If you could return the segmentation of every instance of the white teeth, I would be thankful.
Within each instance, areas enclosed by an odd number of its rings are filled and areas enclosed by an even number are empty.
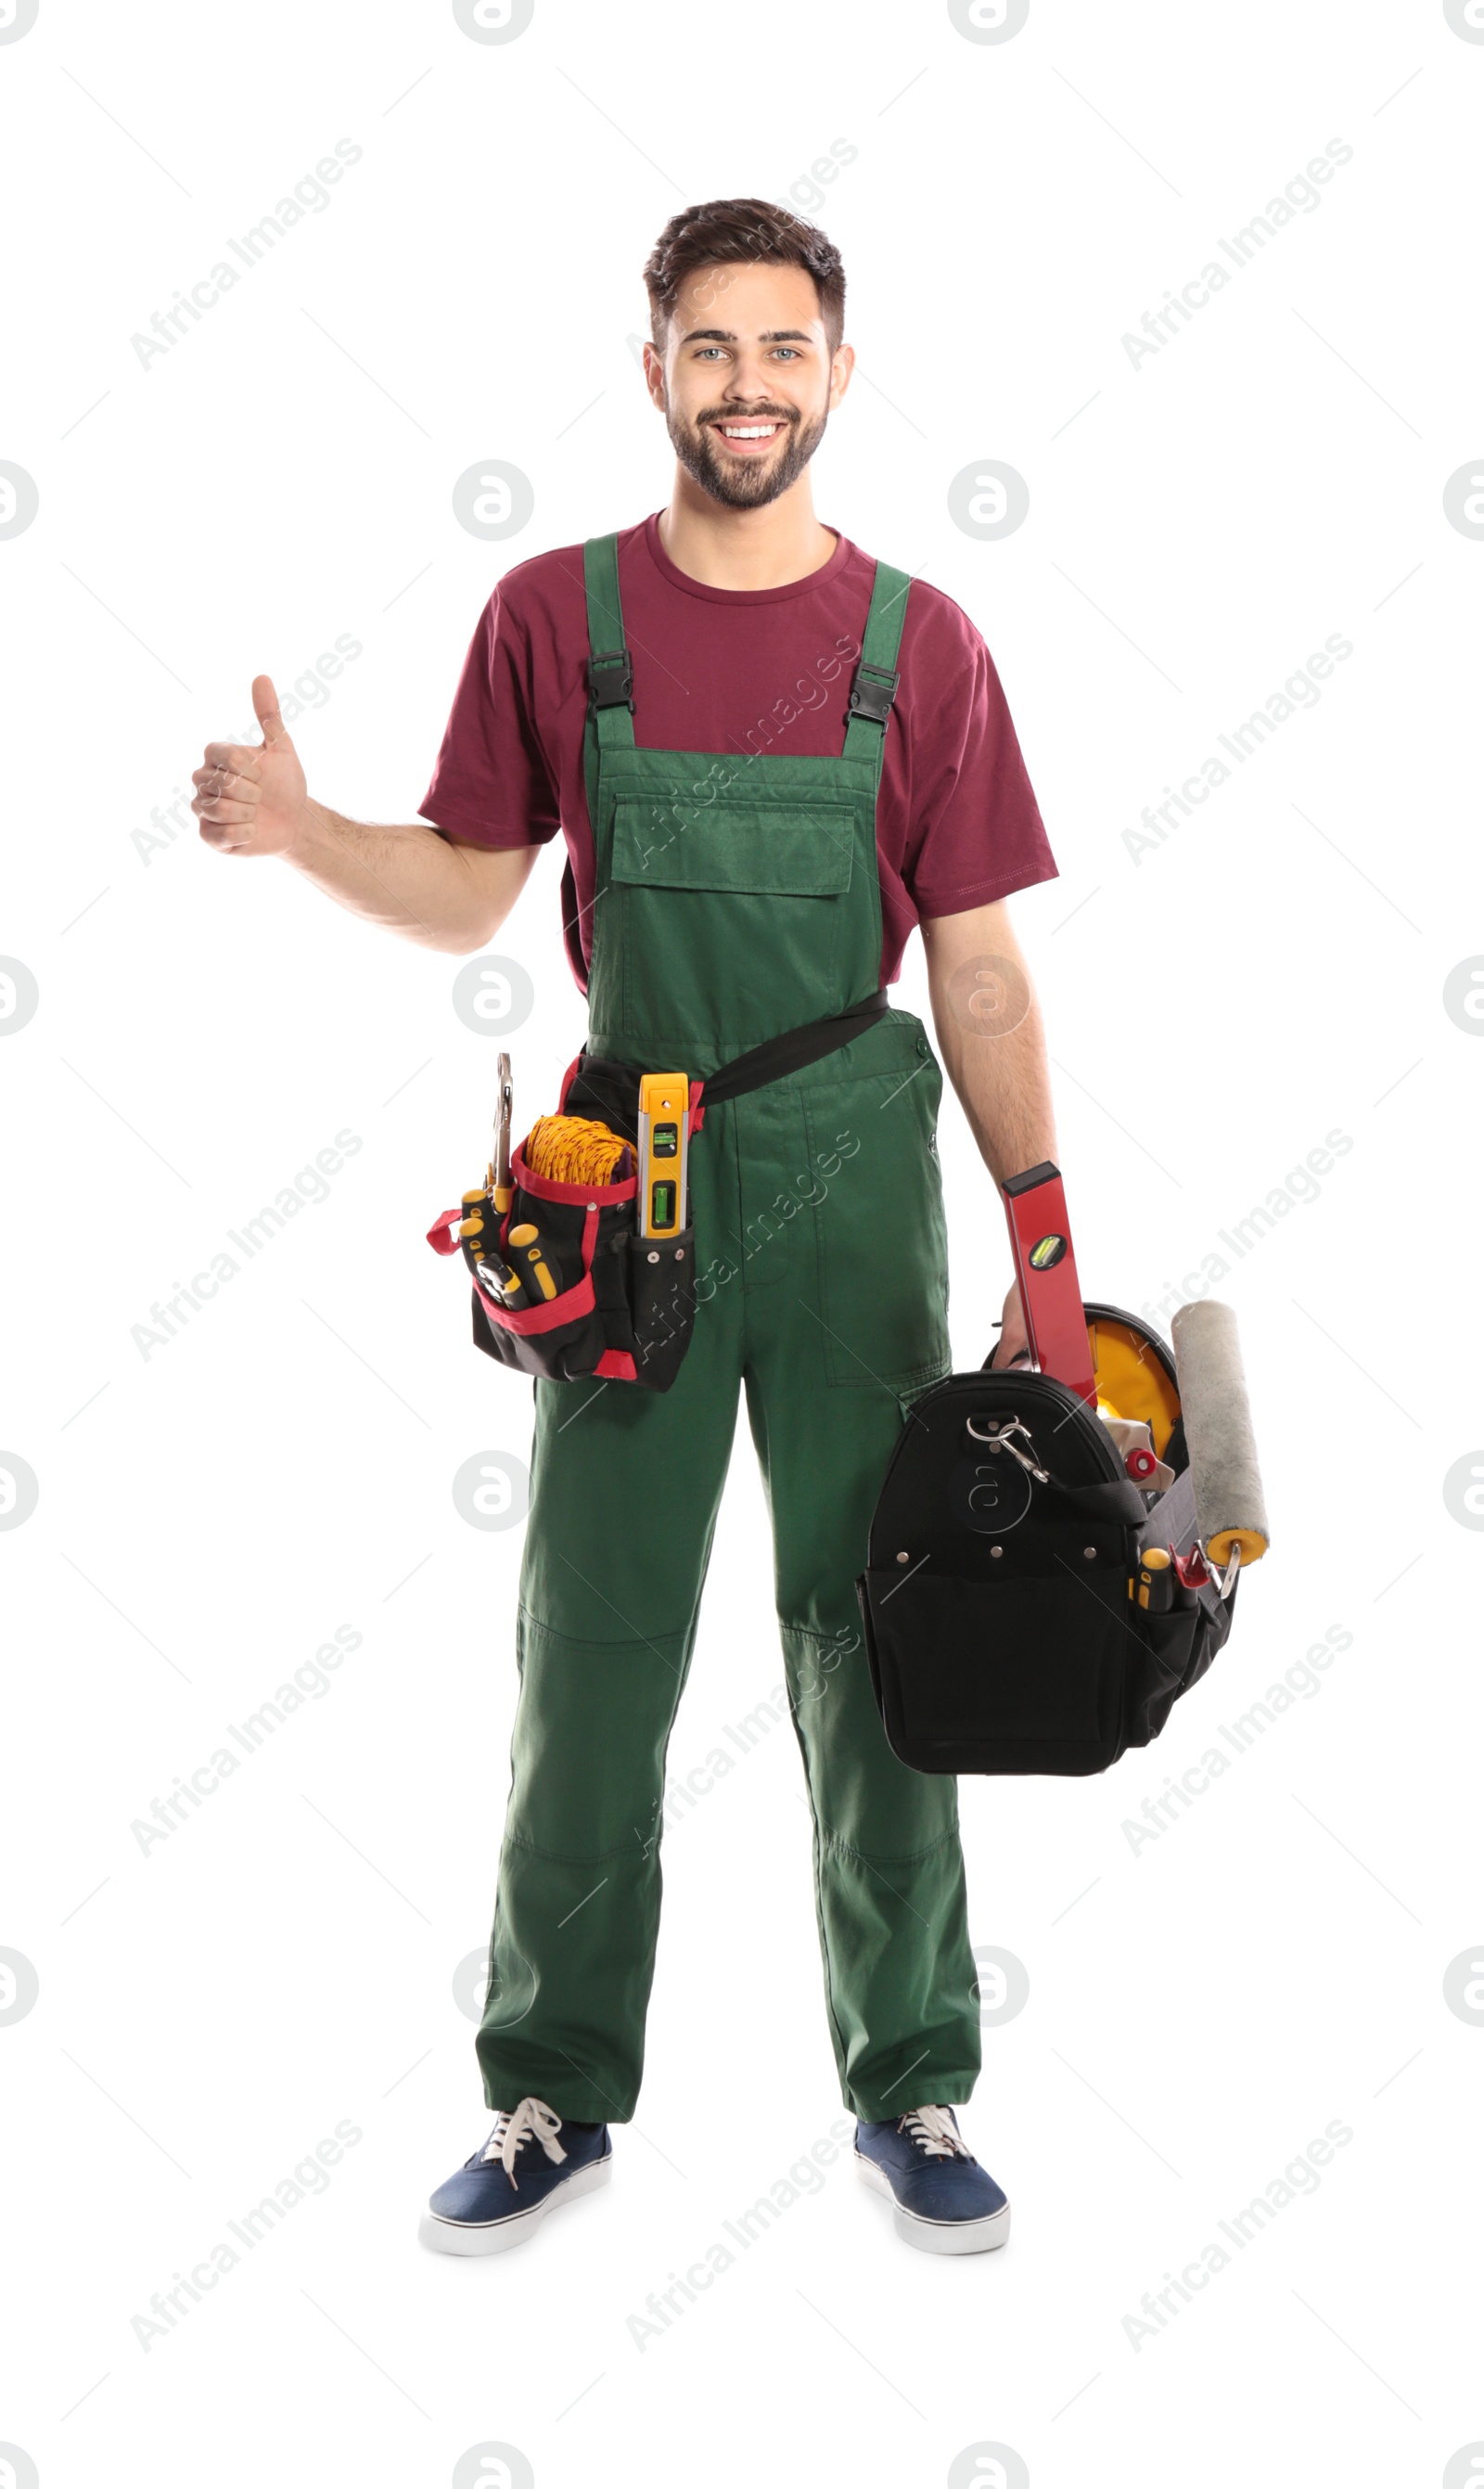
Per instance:
[[[750,439],[766,438],[778,428],[775,422],[748,426],[738,425],[725,425],[721,426],[727,438]]]

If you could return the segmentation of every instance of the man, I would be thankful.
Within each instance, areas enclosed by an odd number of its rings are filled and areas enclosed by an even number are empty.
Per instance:
[[[607,2180],[611,2126],[633,2116],[657,1931],[665,1753],[688,1662],[742,1388],[772,1509],[778,1617],[814,1826],[815,1887],[830,2029],[861,2176],[893,2200],[899,2235],[939,2253],[998,2246],[1010,2208],[957,2131],[981,2059],[954,1781],[910,1771],[891,1754],[872,1699],[853,1589],[876,1496],[912,1399],[948,1373],[946,1243],[934,1131],[943,1076],[919,1020],[881,1002],[920,920],[942,1055],[995,1180],[1055,1156],[1044,1041],[1004,897],[1055,872],[995,672],[980,636],[949,598],[872,560],[814,517],[809,464],[850,383],[841,257],[819,232],[751,198],[692,208],[667,225],[644,271],[652,317],[643,373],[678,461],[669,508],[624,532],[522,562],[500,581],[476,627],[419,822],[385,829],[349,820],[311,800],[267,676],[253,682],[262,747],[209,746],[195,779],[202,838],[224,853],[278,855],[352,911],[436,950],[477,952],[505,922],[543,842],[565,833],[564,930],[595,1057],[704,1078],[754,1046],[822,1018],[843,1019],[831,1053],[710,1108],[689,1153],[698,1273],[695,1333],[670,1390],[539,1381],[517,1642],[521,1682],[479,2060],[494,2133],[433,2196],[420,2234],[428,2246],[468,2255],[518,2245],[555,2205]],[[1010,1291],[996,1361],[1026,1351],[1017,1296]],[[666,1566],[657,1573],[642,1523],[667,1516]]]

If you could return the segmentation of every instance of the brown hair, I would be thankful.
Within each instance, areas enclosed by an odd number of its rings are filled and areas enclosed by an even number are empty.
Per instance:
[[[845,281],[842,255],[823,234],[785,207],[756,198],[735,198],[693,206],[671,217],[658,238],[642,272],[650,303],[652,339],[661,349],[665,326],[672,315],[683,281],[699,268],[720,264],[772,264],[803,267],[814,281],[827,342],[833,355],[842,335]]]

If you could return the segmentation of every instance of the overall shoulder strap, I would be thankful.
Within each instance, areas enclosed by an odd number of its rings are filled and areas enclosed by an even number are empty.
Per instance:
[[[625,644],[617,570],[617,538],[613,533],[585,543],[584,561],[589,653],[588,658],[589,712],[600,749],[634,748],[632,659]]]
[[[843,757],[875,760],[878,771],[884,748],[886,724],[898,686],[897,661],[910,581],[909,575],[887,563],[877,561],[861,652],[850,686]]]

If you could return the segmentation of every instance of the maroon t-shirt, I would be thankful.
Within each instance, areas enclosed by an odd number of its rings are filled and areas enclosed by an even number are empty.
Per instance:
[[[642,747],[726,755],[837,756],[842,748],[846,697],[868,613],[874,562],[842,533],[825,566],[785,586],[736,591],[700,584],[678,569],[664,552],[655,514],[617,535],[619,588],[634,672],[635,741]],[[957,604],[916,578],[907,596],[899,663],[900,678],[887,730],[875,822],[883,922],[882,985],[897,979],[906,939],[920,918],[955,915],[1057,874],[997,672],[983,639]],[[562,829],[569,850],[567,951],[585,991],[596,867],[584,776],[587,639],[582,546],[540,554],[505,573],[478,619],[420,815],[454,839],[501,849],[548,840]]]

